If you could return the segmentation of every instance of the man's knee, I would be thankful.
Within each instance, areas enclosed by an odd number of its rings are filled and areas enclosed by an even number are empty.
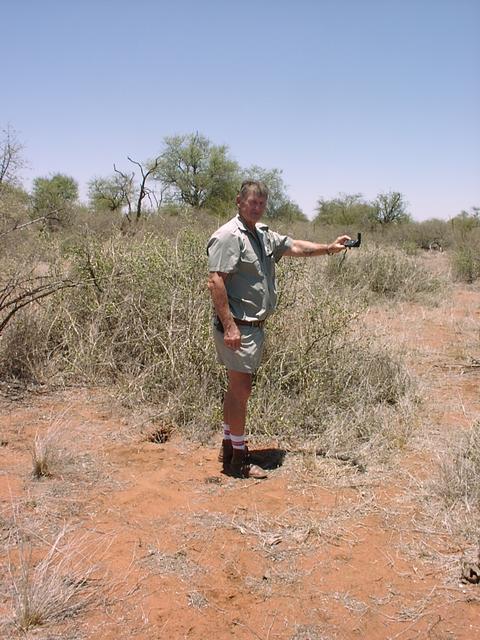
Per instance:
[[[228,391],[232,394],[235,399],[245,402],[249,400],[252,388],[252,375],[250,374],[233,371],[228,371],[229,383],[229,387]]]

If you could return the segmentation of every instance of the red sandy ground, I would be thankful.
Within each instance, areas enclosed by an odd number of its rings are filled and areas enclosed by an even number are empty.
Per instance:
[[[62,392],[25,395],[17,401],[6,395],[0,404],[0,499],[0,542],[6,551],[0,564],[5,576],[0,592],[0,613],[12,616],[7,562],[16,562],[9,523],[16,509],[18,524],[30,531],[38,547],[67,521],[75,535],[85,534],[93,547],[84,564],[99,562],[97,602],[71,619],[53,621],[23,634],[6,622],[0,629],[3,638],[134,640],[175,639],[301,640],[429,638],[440,640],[478,639],[480,630],[480,585],[464,584],[460,579],[461,541],[450,536],[439,521],[428,520],[419,487],[435,466],[436,443],[458,428],[467,428],[480,417],[479,368],[462,368],[471,356],[480,357],[479,325],[480,289],[455,287],[450,299],[437,308],[408,304],[368,311],[367,324],[406,348],[408,366],[418,375],[425,399],[413,441],[387,469],[375,468],[363,475],[331,461],[287,456],[284,465],[263,482],[233,480],[220,474],[216,447],[197,446],[174,437],[164,444],[147,442],[144,430],[101,389],[69,389]],[[29,449],[36,432],[45,432],[53,420],[62,427],[63,469],[51,479],[33,481]]]

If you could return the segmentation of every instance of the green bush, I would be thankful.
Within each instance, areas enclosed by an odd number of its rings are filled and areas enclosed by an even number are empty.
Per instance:
[[[456,245],[451,255],[451,261],[454,278],[460,281],[468,283],[472,283],[480,277],[480,250],[477,244],[473,243],[462,243]]]

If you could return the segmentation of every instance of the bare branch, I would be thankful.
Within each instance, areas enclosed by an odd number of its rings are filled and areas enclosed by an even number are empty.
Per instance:
[[[120,175],[124,181],[122,185],[123,195],[128,207],[128,211],[126,215],[127,218],[130,222],[130,217],[132,213],[132,206],[130,197],[130,193],[132,189],[133,181],[135,174],[127,175],[118,169],[114,163],[113,167],[114,171]]]
[[[159,165],[161,157],[159,155],[149,167],[146,172],[142,164],[138,162],[127,156],[127,159],[132,163],[139,167],[142,177],[138,198],[137,200],[136,213],[135,218],[137,222],[140,219],[142,210],[142,204],[145,197],[149,195],[154,192],[146,187],[146,183],[150,175],[155,172]]]
[[[61,281],[49,282],[20,293],[10,300],[4,301],[3,306],[0,306],[0,312],[10,308],[6,316],[0,322],[0,334],[18,311],[30,304],[51,295],[56,292],[66,288],[70,288],[80,286],[84,284],[83,282],[73,282],[69,280],[59,280]]]
[[[0,237],[6,236],[10,233],[23,229],[31,225],[39,222],[53,220],[58,222],[59,218],[53,215],[54,211],[53,213],[46,216],[43,216],[22,224],[15,223],[13,227],[7,230],[0,233]]]

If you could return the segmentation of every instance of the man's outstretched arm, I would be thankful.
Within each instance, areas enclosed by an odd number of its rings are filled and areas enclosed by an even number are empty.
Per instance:
[[[326,244],[316,243],[304,240],[293,240],[293,243],[291,247],[285,251],[284,256],[297,257],[309,257],[335,254],[345,249],[344,243],[351,238],[347,235],[342,235],[336,239],[332,244]]]

